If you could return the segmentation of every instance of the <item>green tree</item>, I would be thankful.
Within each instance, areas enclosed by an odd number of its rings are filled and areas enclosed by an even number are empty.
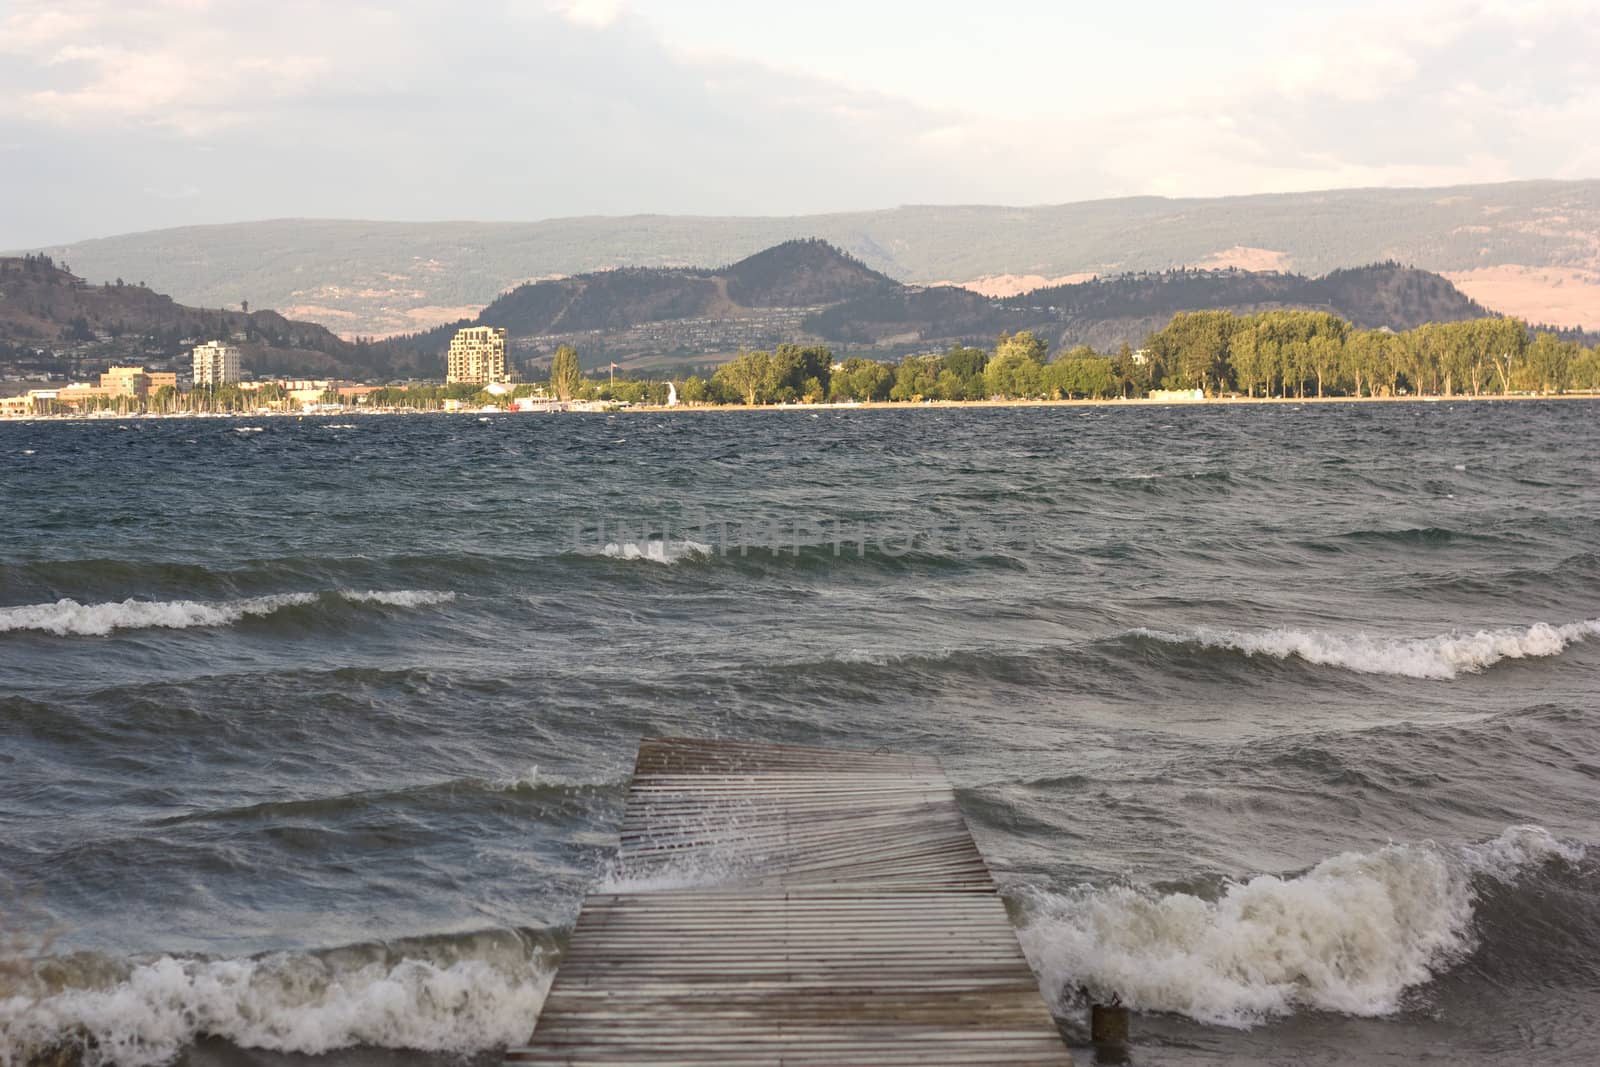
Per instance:
[[[773,399],[792,400],[815,393],[817,399],[826,395],[831,376],[834,359],[832,351],[824,346],[801,346],[787,343],[779,345],[772,355],[769,367],[768,393]],[[808,382],[813,380],[819,388],[808,388]]]
[[[991,362],[996,359],[1026,359],[1042,365],[1046,362],[1048,354],[1048,344],[1031,331],[1021,331],[1015,334],[1002,333],[998,339]]]
[[[1044,392],[1044,359],[1047,352],[1047,345],[1028,330],[1013,335],[1001,334],[993,355],[983,369],[983,383],[987,395],[1011,398],[1036,397]]]
[[[1500,384],[1502,394],[1510,393],[1513,380],[1526,354],[1529,330],[1527,324],[1520,319],[1510,318],[1480,319],[1483,325],[1480,342]]]
[[[1343,376],[1351,382],[1354,396],[1361,397],[1364,382],[1369,396],[1377,396],[1376,383],[1386,378],[1391,366],[1386,350],[1388,340],[1392,335],[1380,330],[1357,330],[1350,333],[1346,339],[1343,352]]]
[[[1580,348],[1576,342],[1563,340],[1548,332],[1540,332],[1527,347],[1525,354],[1526,379],[1531,390],[1546,394],[1565,392],[1570,385],[1574,367],[1580,359]]]
[[[743,403],[752,406],[765,399],[765,391],[773,380],[770,354],[764,351],[742,352],[716,370],[712,381],[720,382],[735,396],[741,398]]]
[[[1294,337],[1280,347],[1280,371],[1283,381],[1285,396],[1292,382],[1297,399],[1305,398],[1305,383],[1310,372],[1311,360],[1311,339],[1307,337]]]
[[[937,392],[937,385],[940,374],[944,371],[944,363],[940,356],[908,356],[900,362],[895,374],[895,383],[890,392],[890,399],[901,401],[915,401],[934,397]]]
[[[1103,398],[1116,394],[1120,385],[1113,360],[1097,356],[1074,356],[1070,354],[1051,363],[1045,370],[1045,382],[1047,389],[1069,399],[1076,397]]]
[[[984,349],[953,344],[942,358],[944,367],[964,382],[970,382],[976,379],[980,379],[989,358],[988,354]]]
[[[708,399],[707,383],[704,379],[696,375],[691,375],[678,384],[678,394],[681,401],[686,404],[702,404]]]
[[[552,360],[549,384],[550,394],[563,402],[573,399],[580,391],[583,377],[578,355],[575,349],[569,345],[560,345],[556,351]]]
[[[1115,368],[1123,395],[1135,397],[1147,395],[1152,385],[1151,366],[1147,354],[1142,349],[1136,352],[1125,341],[1121,346],[1115,360]]]
[[[1254,397],[1256,388],[1271,377],[1265,371],[1261,342],[1261,316],[1250,316],[1242,321],[1232,335],[1229,346],[1228,361],[1233,379],[1237,386],[1244,388],[1248,396]]]
[[[623,379],[615,382],[608,390],[605,398],[632,405],[648,403],[652,397],[651,383],[636,379]]]
[[[840,370],[834,373],[830,385],[830,398],[837,401],[874,401],[888,399],[894,384],[894,371],[888,365],[859,357],[851,357],[845,361]]]
[[[1570,383],[1568,387],[1587,391],[1600,390],[1600,344],[1595,347],[1580,350],[1573,360],[1570,370]]]
[[[1227,311],[1196,311],[1177,313],[1164,329],[1151,336],[1145,347],[1158,358],[1170,387],[1192,389],[1197,388],[1208,393],[1221,392],[1226,381],[1229,342],[1239,322],[1238,317]]]
[[[1418,395],[1437,392],[1437,364],[1433,356],[1434,346],[1429,335],[1429,327],[1424,325],[1399,335],[1395,351],[1395,362],[1411,393]]]
[[[939,373],[933,387],[932,397],[952,401],[966,400],[970,398],[969,383],[974,380],[981,384],[982,380],[981,372],[973,379],[964,379],[948,367]]]
[[[1332,333],[1318,333],[1307,342],[1307,357],[1311,372],[1315,375],[1317,386],[1317,395],[1320,399],[1326,395],[1325,388],[1339,371],[1344,361],[1343,337]]]

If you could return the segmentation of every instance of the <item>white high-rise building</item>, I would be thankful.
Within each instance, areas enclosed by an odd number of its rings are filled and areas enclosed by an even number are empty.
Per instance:
[[[193,348],[193,384],[197,387],[206,387],[237,383],[240,379],[240,352],[238,348],[218,341],[212,341]]]
[[[450,344],[447,356],[447,383],[464,383],[485,385],[507,380],[506,351],[507,332],[505,328],[469,327],[458,330]]]

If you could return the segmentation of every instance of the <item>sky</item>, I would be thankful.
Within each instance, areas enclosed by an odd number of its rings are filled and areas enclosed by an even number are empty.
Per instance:
[[[1224,0],[1126,3],[818,0],[777,4],[756,0],[410,0],[382,4],[351,0],[0,0],[0,249],[173,226],[279,217],[526,220],[586,214],[799,214],[939,203],[1038,204],[1135,195],[1208,196],[1334,188],[1600,176],[1600,0],[1346,2],[1312,5]]]

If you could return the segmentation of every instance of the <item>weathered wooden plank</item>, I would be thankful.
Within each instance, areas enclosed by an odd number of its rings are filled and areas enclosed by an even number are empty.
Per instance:
[[[737,742],[649,739],[641,743],[623,821],[615,888],[588,896],[529,1045],[508,1051],[507,1063],[655,1065],[937,1067],[960,1064],[1066,1065],[1071,1064],[986,868],[936,758]]]

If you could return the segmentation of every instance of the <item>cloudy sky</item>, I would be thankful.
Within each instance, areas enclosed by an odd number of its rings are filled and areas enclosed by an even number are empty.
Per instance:
[[[969,0],[537,0],[455,1],[0,0],[0,249],[168,226],[284,216],[515,219],[602,213],[790,214],[924,203],[1047,203],[1132,194],[1211,195],[1366,185],[1419,185],[1600,174],[1600,0],[1297,4],[1219,0],[973,3]]]

